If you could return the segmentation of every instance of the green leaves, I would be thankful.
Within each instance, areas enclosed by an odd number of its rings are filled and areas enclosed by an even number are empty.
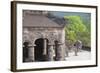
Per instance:
[[[81,40],[83,44],[83,45],[88,46],[90,46],[90,31],[88,27],[85,26],[87,25],[83,23],[83,21],[80,16],[65,16],[64,18],[67,20],[69,20],[69,24],[67,25],[66,25],[65,29],[65,33],[66,37],[65,35],[66,39],[67,40],[72,42],[69,43],[73,43],[77,40]]]

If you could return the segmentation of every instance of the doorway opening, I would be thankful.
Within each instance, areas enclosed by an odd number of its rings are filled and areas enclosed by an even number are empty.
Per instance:
[[[40,38],[36,40],[35,43],[36,47],[35,45],[35,53],[34,51],[35,55],[35,61],[46,61],[46,56],[43,54],[44,50],[44,39],[42,38]],[[46,48],[47,50],[47,39],[46,41]],[[47,52],[48,51],[46,51],[46,52]]]

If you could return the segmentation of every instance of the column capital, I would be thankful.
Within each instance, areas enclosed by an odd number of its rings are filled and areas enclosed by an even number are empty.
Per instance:
[[[65,43],[60,42],[56,43],[59,45],[63,45]]]
[[[27,46],[32,47],[37,46],[34,44],[31,44]]]
[[[53,40],[49,40],[48,45],[48,46],[51,45],[55,45],[54,41]]]
[[[55,44],[51,43],[48,43],[48,46],[53,46]]]

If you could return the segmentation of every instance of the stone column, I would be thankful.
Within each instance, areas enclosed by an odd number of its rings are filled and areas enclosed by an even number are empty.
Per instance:
[[[29,54],[28,52],[29,56],[29,59],[32,63],[35,59],[34,52],[34,48],[35,44],[34,46],[30,45],[29,48]]]
[[[43,55],[46,55],[47,53],[47,41],[48,40],[44,39],[44,44]]]
[[[75,56],[78,56],[78,48],[77,47],[73,48],[75,49]]]
[[[48,54],[48,61],[53,61],[53,45],[52,44],[48,44],[48,50],[47,48]]]
[[[63,49],[65,48],[62,47],[63,43],[58,42],[56,45],[56,61],[63,61],[64,59],[65,53],[64,55],[64,50]]]

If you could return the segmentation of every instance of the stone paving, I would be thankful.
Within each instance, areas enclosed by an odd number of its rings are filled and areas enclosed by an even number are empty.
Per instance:
[[[91,58],[91,52],[90,51],[86,51],[82,50],[83,51],[78,52],[78,56],[75,56],[75,52],[70,52],[68,57],[65,58],[65,60],[69,61],[82,60],[90,60]]]

